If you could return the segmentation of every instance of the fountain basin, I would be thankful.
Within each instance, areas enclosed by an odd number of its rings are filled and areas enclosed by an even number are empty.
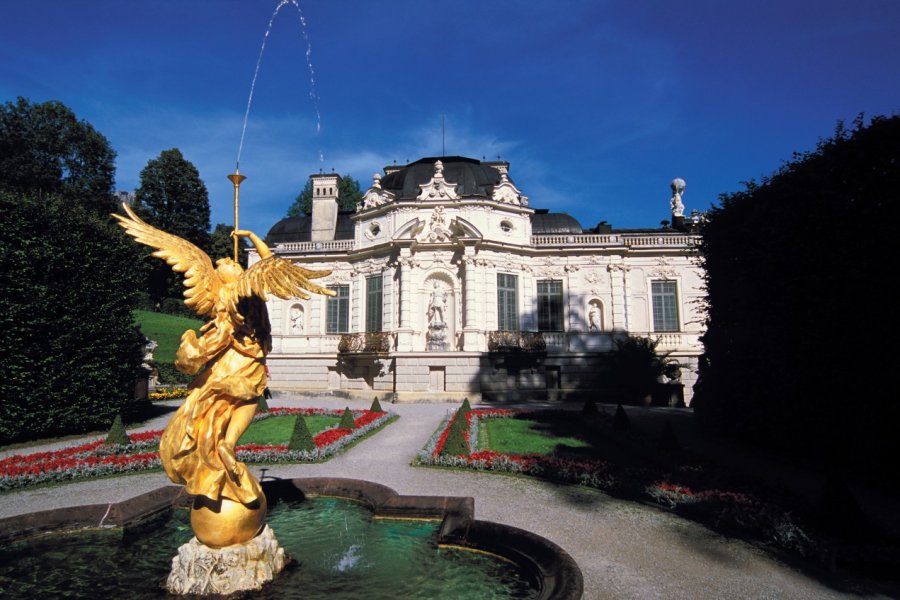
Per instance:
[[[523,597],[542,599],[576,599],[582,596],[583,584],[579,568],[567,553],[551,542],[524,530],[474,519],[474,499],[465,497],[403,496],[385,486],[371,482],[336,478],[307,478],[303,479],[265,481],[263,485],[271,511],[269,521],[290,554],[297,554],[299,564],[294,567],[304,573],[313,571],[312,558],[302,556],[302,542],[292,550],[287,540],[293,527],[288,521],[305,508],[304,502],[319,499],[338,498],[352,500],[369,520],[382,521],[402,520],[397,522],[400,529],[411,529],[405,535],[427,538],[427,544],[437,544],[440,553],[453,553],[452,548],[479,551],[511,563],[521,573],[516,576],[529,581],[530,589]],[[120,503],[67,508],[15,516],[0,520],[0,541],[4,546],[45,533],[78,530],[122,529],[124,538],[139,536],[136,532],[151,532],[155,535],[164,528],[180,527],[170,517],[176,509],[190,506],[192,499],[184,494],[180,486],[168,486]],[[284,572],[271,586],[259,593],[262,598],[286,597]],[[362,595],[351,589],[328,594],[335,598],[373,597],[363,585]],[[332,562],[339,566],[342,561],[355,564],[359,557],[354,556],[352,543],[347,554]],[[416,529],[420,525],[410,519],[431,523],[423,525],[437,530],[432,532]],[[356,578],[341,572],[333,576],[339,582]],[[324,528],[337,535],[340,529],[336,523]],[[189,536],[191,531],[185,520],[182,536]],[[158,581],[146,581],[146,588],[156,588]],[[158,561],[171,561],[171,555],[164,553]],[[455,562],[467,562],[470,558],[454,559]],[[360,520],[352,515],[343,519]],[[302,522],[314,520],[303,516]],[[65,536],[59,536],[61,547]]]

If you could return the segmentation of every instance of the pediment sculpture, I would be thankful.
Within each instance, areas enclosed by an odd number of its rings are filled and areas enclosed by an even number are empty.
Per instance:
[[[514,184],[510,181],[508,176],[505,172],[501,172],[501,182],[494,186],[492,193],[492,199],[498,202],[507,203],[519,206],[528,206],[528,198],[522,194]]]
[[[421,191],[416,200],[454,200],[460,198],[457,189],[457,184],[448,182],[444,179],[442,162],[439,160],[434,163],[434,175],[430,181],[420,186]]]
[[[383,189],[381,185],[381,177],[377,172],[373,176],[373,181],[372,185],[366,192],[357,206],[357,212],[364,210],[381,206],[395,200],[395,195]]]

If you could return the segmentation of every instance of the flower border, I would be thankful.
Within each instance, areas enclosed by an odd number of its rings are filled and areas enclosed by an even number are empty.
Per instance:
[[[123,445],[109,445],[100,439],[55,451],[39,452],[23,455],[15,455],[0,459],[0,492],[52,482],[64,482],[161,468],[157,447],[163,430],[129,433],[130,443]],[[235,448],[238,460],[251,463],[319,462],[328,458],[392,420],[396,415],[391,412],[374,412],[367,410],[353,410],[356,429],[341,428],[334,426],[321,431],[312,439],[317,447],[311,451],[290,451],[287,444],[270,445],[246,444]],[[298,408],[275,408],[265,413],[258,413],[253,422],[276,416],[283,416],[295,414],[341,416],[344,409]]]

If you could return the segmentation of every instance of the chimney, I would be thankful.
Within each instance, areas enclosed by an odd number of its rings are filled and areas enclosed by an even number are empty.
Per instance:
[[[329,241],[334,239],[336,225],[338,213],[338,191],[341,177],[333,172],[329,174],[314,174],[310,176],[313,190],[312,209],[311,241]]]

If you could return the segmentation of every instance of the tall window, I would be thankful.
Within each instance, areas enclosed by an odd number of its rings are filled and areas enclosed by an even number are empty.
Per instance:
[[[665,332],[680,331],[679,323],[677,299],[677,284],[673,281],[652,281],[651,286],[653,321],[653,327],[655,332]]]
[[[514,331],[519,329],[517,293],[517,276],[515,275],[498,273],[497,278],[498,322],[499,330]]]
[[[366,278],[366,332],[378,332],[382,331],[382,317],[383,279],[381,275]]]
[[[563,293],[561,281],[547,280],[537,281],[538,319],[538,331],[563,331]]]
[[[336,296],[328,296],[326,302],[327,324],[327,333],[347,333],[349,330],[349,286],[345,285],[329,286],[328,288],[336,292]]]

